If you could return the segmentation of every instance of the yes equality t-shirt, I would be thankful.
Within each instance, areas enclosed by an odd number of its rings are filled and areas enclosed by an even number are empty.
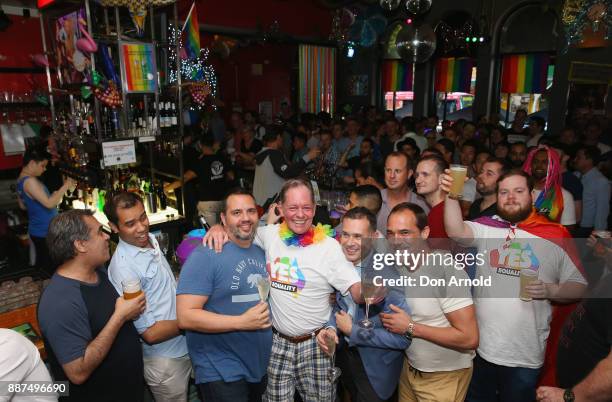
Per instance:
[[[203,309],[217,314],[237,316],[242,314],[260,301],[257,285],[258,278],[268,275],[265,268],[265,256],[263,250],[254,244],[247,248],[242,248],[231,242],[225,245],[222,252],[218,254],[204,246],[200,246],[192,252],[182,268],[177,289],[177,295],[188,294],[209,297]],[[272,339],[271,329],[251,331],[237,331],[222,333],[205,333],[188,330],[186,334],[188,348],[194,369],[197,384],[216,381],[232,382],[244,379],[248,382],[259,382],[266,373],[271,351]]]

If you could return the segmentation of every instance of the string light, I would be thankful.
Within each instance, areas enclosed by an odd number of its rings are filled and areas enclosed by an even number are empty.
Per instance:
[[[201,82],[209,85],[211,92],[211,97],[215,98],[217,94],[217,77],[214,69],[212,65],[207,63],[210,52],[208,48],[202,48],[198,57],[192,58],[181,59],[180,77],[183,82]],[[177,58],[176,49],[176,44],[180,42],[181,49],[184,49],[181,37],[181,31],[171,24],[169,28],[170,34],[170,38],[169,65],[175,66]],[[169,78],[169,83],[176,83],[178,78],[176,69],[170,69]],[[188,110],[200,110],[204,107],[193,101]],[[211,106],[216,109],[214,102]]]

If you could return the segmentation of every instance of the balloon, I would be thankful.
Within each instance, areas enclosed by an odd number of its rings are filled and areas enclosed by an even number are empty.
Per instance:
[[[87,31],[83,26],[79,24],[80,30],[85,37],[77,40],[76,46],[81,52],[86,53],[93,53],[97,52],[98,47]]]
[[[432,0],[407,0],[405,4],[407,11],[413,14],[418,15],[424,13],[430,9],[432,2]]]
[[[399,55],[405,61],[411,63],[421,63],[426,61],[432,56],[436,49],[436,36],[430,25],[424,24],[417,27],[413,24],[406,24],[399,33],[397,37],[396,45]]]
[[[384,10],[388,11],[392,11],[396,9],[397,9],[400,4],[400,0],[380,0],[380,5]]]

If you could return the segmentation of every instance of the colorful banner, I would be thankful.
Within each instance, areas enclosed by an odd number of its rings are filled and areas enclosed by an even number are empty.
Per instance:
[[[547,74],[547,70],[550,63],[550,57],[546,54],[524,54],[520,55],[506,55],[503,57],[501,90],[502,93],[542,93],[546,90]]]
[[[317,113],[321,111],[325,111],[333,115],[335,104],[336,52],[335,48],[306,45],[299,45],[299,106],[302,112]]]
[[[413,66],[414,65],[397,60],[384,60],[382,67],[382,86],[383,92],[402,91],[413,91]]]
[[[188,56],[191,58],[197,58],[200,53],[200,42],[199,25],[195,1],[194,2],[188,14],[187,18],[183,27],[186,37],[184,46]]]
[[[435,91],[442,92],[460,92],[469,93],[472,74],[472,70],[474,66],[474,59],[465,57],[463,58],[441,58],[436,61],[435,86]]]
[[[153,44],[137,43],[120,43],[122,67],[122,76],[124,84],[124,89],[127,93],[134,92],[155,92],[157,87],[157,75],[154,48]]]

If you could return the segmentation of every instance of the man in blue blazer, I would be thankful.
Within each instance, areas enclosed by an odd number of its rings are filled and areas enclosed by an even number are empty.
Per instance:
[[[392,313],[392,303],[396,309],[400,308],[408,312],[408,307],[403,292],[396,289],[386,289],[387,293],[384,300],[377,304],[371,305],[369,309],[369,318],[374,324],[373,329],[367,330],[361,328],[358,323],[365,318],[365,306],[354,303],[350,296],[344,297],[339,294],[336,295],[337,307],[330,320],[328,332],[337,328],[340,340],[335,363],[343,371],[340,380],[349,393],[353,402],[387,401],[394,394],[401,373],[404,351],[412,343],[409,337],[392,333],[384,329],[378,314],[382,312]],[[365,272],[372,259],[372,239],[375,235],[376,227],[376,216],[364,207],[357,207],[350,210],[343,216],[340,240],[344,254],[354,265],[356,270]],[[323,330],[318,337],[320,346],[327,352],[324,340],[325,335]]]

